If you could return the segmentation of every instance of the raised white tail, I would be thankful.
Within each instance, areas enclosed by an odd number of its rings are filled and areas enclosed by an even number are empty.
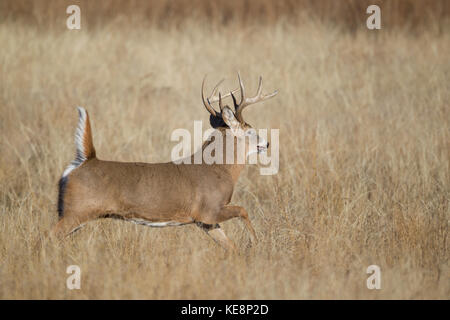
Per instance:
[[[95,149],[93,145],[92,136],[89,118],[87,111],[81,107],[77,107],[79,114],[79,120],[75,135],[76,154],[75,158],[66,169],[61,177],[67,177],[72,171],[78,167],[87,160],[95,157]]]

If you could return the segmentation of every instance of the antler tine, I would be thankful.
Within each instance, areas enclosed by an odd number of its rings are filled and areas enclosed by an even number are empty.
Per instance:
[[[217,90],[221,83],[224,83],[222,82],[226,79],[221,79],[216,85],[213,89],[211,95],[209,97],[210,102],[211,102],[211,98],[213,98],[216,94]]]
[[[266,100],[276,95],[279,92],[276,90],[271,93],[266,95],[262,94],[262,78],[260,75],[259,79],[259,83],[256,95],[253,97],[249,98],[245,98],[245,95],[244,86],[240,76],[240,73],[238,71],[239,86],[240,84],[241,94],[241,102],[237,105],[236,100],[233,94],[232,95],[235,107],[236,118],[241,122],[245,122],[243,119],[242,114],[242,110],[249,105],[262,101]]]
[[[257,96],[261,95],[262,91],[262,76],[260,76],[259,79],[258,89],[257,92]]]
[[[233,102],[235,110],[236,111],[238,110],[239,106],[237,102],[236,98],[232,92],[230,92],[230,93],[232,97]]]
[[[214,87],[210,95],[208,95],[210,96],[205,98],[204,93],[204,87],[206,79],[206,75],[204,79],[203,78],[202,89],[202,93],[203,103],[210,105],[207,108],[209,112],[209,107],[211,107],[214,111],[214,109],[211,105],[211,103],[218,102],[220,97],[216,96],[217,90],[222,83],[225,79],[220,80]],[[224,98],[225,98],[230,96],[232,91],[233,94],[239,90],[239,88],[237,88],[226,94],[221,97]]]
[[[256,96],[252,98],[246,99],[246,105],[251,104],[268,99],[274,96],[278,93],[278,89],[273,92],[269,94],[262,94],[262,77],[260,76],[259,80],[259,84]]]
[[[219,107],[222,114],[222,112],[224,107],[223,107],[221,94],[219,91]]]
[[[215,110],[211,105],[210,99],[205,97],[204,86],[206,79],[207,76],[205,74],[205,76],[202,83],[202,100],[205,107],[209,113],[215,117],[217,116],[217,112]],[[216,90],[217,85],[213,91]],[[220,85],[220,82],[219,83]]]
[[[208,99],[209,99],[210,103],[218,102],[219,101],[219,97],[217,96],[215,96],[215,92],[213,92]],[[237,92],[237,91],[241,89],[237,88],[234,90],[233,90],[229,93],[222,96],[222,98],[224,98],[228,97],[233,93]],[[222,79],[221,83],[223,81]]]
[[[240,72],[238,70],[238,76],[239,84],[241,92],[241,103],[240,101],[239,105],[242,105],[245,99],[245,92],[243,83],[240,76]]]

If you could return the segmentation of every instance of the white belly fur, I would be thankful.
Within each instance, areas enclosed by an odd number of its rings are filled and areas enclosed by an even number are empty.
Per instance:
[[[181,223],[176,221],[158,222],[153,222],[141,219],[126,219],[129,221],[139,225],[143,225],[151,227],[158,227],[175,226],[179,226],[184,224],[186,223]]]

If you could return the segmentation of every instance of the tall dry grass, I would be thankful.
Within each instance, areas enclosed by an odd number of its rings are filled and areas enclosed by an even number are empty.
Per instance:
[[[124,298],[183,299],[212,298],[287,299],[310,298],[449,298],[448,230],[450,182],[449,73],[450,36],[448,26],[440,19],[414,32],[401,28],[370,31],[361,26],[352,31],[332,21],[321,23],[311,17],[298,24],[279,14],[271,23],[238,23],[186,17],[179,24],[149,25],[141,15],[133,19],[107,16],[94,28],[88,28],[94,22],[84,17],[81,31],[68,31],[64,24],[44,25],[11,14],[0,25],[0,247],[0,298],[67,299]],[[261,242],[250,247],[248,234],[238,221],[223,222],[223,228],[239,247],[239,254],[228,256],[194,226],[155,229],[109,220],[92,222],[62,243],[49,242],[42,235],[56,223],[57,180],[74,154],[73,136],[77,118],[75,106],[82,105],[90,111],[97,154],[102,159],[157,162],[170,160],[172,130],[180,127],[192,128],[194,119],[208,120],[200,99],[200,83],[206,72],[211,82],[227,75],[226,87],[236,87],[235,72],[240,69],[251,90],[256,88],[257,75],[264,75],[266,89],[279,88],[278,97],[245,112],[247,120],[257,128],[280,128],[280,172],[274,176],[260,176],[258,167],[250,167],[241,175],[232,202],[248,209]],[[381,266],[382,290],[366,289],[366,267],[373,264]],[[66,289],[66,267],[75,264],[82,268],[81,290]],[[2,1],[3,8],[18,8]]]
[[[3,0],[0,3],[0,21],[20,21],[35,27],[52,27],[57,29],[64,25],[66,18],[64,14],[68,5],[76,4],[83,8],[83,16],[85,20],[85,28],[104,28],[106,24],[113,22],[134,25],[136,18],[141,26],[147,25],[172,28],[182,26],[186,20],[199,19],[228,26],[236,23],[241,27],[261,23],[266,25],[279,23],[280,19],[295,25],[302,25],[312,20],[319,24],[328,23],[336,23],[350,30],[365,28],[366,8],[372,4],[378,5],[382,8],[383,24],[386,28],[397,27],[401,28],[420,29],[433,23],[437,20],[448,23],[450,16],[450,3],[446,0],[345,0],[341,1],[325,0],[178,0],[154,0],[150,1],[138,0],[104,0],[98,1],[80,0]]]

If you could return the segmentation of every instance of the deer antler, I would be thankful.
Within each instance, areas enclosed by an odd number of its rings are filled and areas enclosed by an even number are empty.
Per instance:
[[[204,86],[206,79],[206,74],[205,76],[202,83],[202,100],[205,107],[210,113],[212,115],[215,117],[220,117],[220,116],[217,111],[213,108],[211,104],[215,102],[219,102],[219,105],[221,112],[223,108],[222,103],[222,98],[225,98],[231,95],[239,90],[239,88],[238,88],[223,96],[219,92],[219,96],[216,96],[217,90],[219,86],[224,80],[225,79],[220,80],[213,89],[212,92],[209,97],[205,97]]]
[[[279,92],[276,90],[269,94],[262,94],[262,77],[260,76],[259,80],[259,84],[257,92],[255,96],[250,98],[245,98],[245,91],[243,83],[240,76],[240,74],[238,71],[238,76],[241,94],[241,100],[239,104],[238,104],[234,95],[234,92],[230,92],[234,103],[235,111],[235,115],[238,121],[244,123],[242,115],[242,111],[248,106],[255,103],[266,100],[276,95]]]

